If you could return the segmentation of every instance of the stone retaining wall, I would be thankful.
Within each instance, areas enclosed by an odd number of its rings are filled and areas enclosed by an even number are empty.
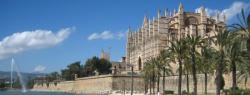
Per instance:
[[[48,91],[61,91],[65,92],[84,93],[95,93],[110,92],[114,91],[121,90],[123,91],[125,87],[125,90],[130,90],[131,86],[131,76],[122,76],[104,75],[100,75],[102,76],[97,76],[81,78],[77,78],[75,81],[65,81],[57,83],[57,85],[56,85],[53,83],[49,83],[49,84],[48,88],[45,82],[42,86],[42,84],[35,84],[33,89],[35,90]],[[134,76],[134,90],[136,91],[140,91],[140,92],[144,91],[144,85],[143,78],[142,78],[138,76]]]
[[[105,75],[101,75],[99,76],[88,77],[82,78],[78,78],[74,81],[66,81],[60,82],[56,85],[53,83],[49,83],[49,85],[47,88],[46,84],[40,85],[42,84],[35,84],[34,86],[34,90],[57,91],[69,92],[80,93],[99,93],[106,92],[119,91],[123,91],[125,88],[126,92],[131,90],[131,76],[121,76]],[[177,92],[178,84],[178,76],[172,76],[168,77],[165,77],[165,89],[167,90],[171,90]],[[143,78],[139,76],[134,76],[134,91],[140,92],[143,93],[145,87]],[[199,93],[203,93],[205,88],[204,74],[199,74],[197,75],[198,81],[198,91]],[[214,93],[215,91],[215,81],[214,83],[215,77],[213,76],[208,76],[208,92],[210,92]],[[232,82],[231,75],[224,75],[225,83],[225,89],[230,89]],[[182,91],[185,90],[187,91],[186,82],[187,84],[186,78],[187,80],[186,76],[183,76],[182,83]],[[192,77],[193,76],[189,75],[189,89],[191,93],[193,90],[193,84]],[[245,88],[244,82],[243,81],[238,83],[239,88]],[[160,86],[160,91],[162,91],[162,87],[163,83],[162,78],[164,77],[161,77]],[[246,88],[250,88],[250,82],[248,82]]]

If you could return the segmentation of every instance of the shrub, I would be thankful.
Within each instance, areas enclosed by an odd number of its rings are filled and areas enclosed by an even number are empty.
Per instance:
[[[250,95],[250,89],[240,89],[238,90],[237,91],[236,89],[235,94],[233,94],[233,91],[231,90],[229,91],[229,95],[246,95]]]
[[[164,93],[164,95],[170,94],[174,94],[174,91],[170,90],[165,90]]]

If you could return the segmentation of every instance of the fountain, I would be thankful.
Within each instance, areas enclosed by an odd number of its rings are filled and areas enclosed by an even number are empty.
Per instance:
[[[11,90],[13,87],[12,88],[13,84],[13,63],[12,61],[11,64],[11,81],[10,79],[11,86],[10,84],[11,88],[10,86]],[[13,61],[13,57],[12,60]]]
[[[20,78],[18,78],[21,84],[22,91],[23,93],[27,92],[26,86],[24,80],[23,82],[23,78],[17,65],[16,63],[15,65],[15,62],[13,58],[12,57],[11,66],[11,89],[13,85],[13,71],[14,67],[13,69],[14,65],[16,70],[17,76]]]

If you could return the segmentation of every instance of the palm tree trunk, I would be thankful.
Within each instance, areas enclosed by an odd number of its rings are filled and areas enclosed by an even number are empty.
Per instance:
[[[163,86],[162,84],[163,88],[162,90],[164,94],[165,86],[165,72],[166,68],[164,66],[163,71]]]
[[[207,72],[204,73],[205,79],[205,94],[207,94]]]
[[[232,61],[232,81],[233,79],[232,88],[234,95],[235,93],[235,91],[237,87],[236,76],[236,66],[235,61]]]
[[[159,93],[159,87],[160,83],[159,85],[160,79],[160,73],[158,73],[157,79],[158,77],[157,82],[157,93]]]
[[[189,94],[189,75],[187,70],[186,79],[186,85],[187,91]]]
[[[153,81],[153,94],[155,94],[155,80],[153,79],[152,83]]]
[[[195,46],[192,46],[191,56],[192,58],[192,69],[193,79],[194,91],[193,95],[197,95],[197,82],[196,71],[196,67],[195,56],[194,52],[195,54]]]
[[[223,52],[221,52],[221,56],[220,61],[217,66],[216,75],[216,95],[220,95],[220,92],[222,84],[221,82],[222,78],[223,64],[224,56]]]
[[[180,58],[178,59],[179,63],[179,72],[178,85],[178,95],[181,95],[181,91],[182,83],[182,59]]]
[[[221,67],[219,67],[217,68],[216,81],[216,95],[220,95],[221,86],[222,86],[221,82],[222,78],[222,72]],[[221,64],[223,63],[220,63],[217,65],[222,66]]]
[[[155,74],[153,70],[153,82],[152,80],[153,84],[153,94],[155,94]]]
[[[194,91],[193,95],[197,95],[197,80],[196,73],[196,69],[194,64],[192,64],[193,74],[193,79]]]
[[[250,38],[248,39],[247,40],[247,50],[249,53],[250,49]]]
[[[195,54],[195,48],[193,45],[192,50],[192,54],[191,52],[192,56],[191,54],[192,58],[192,70],[193,78],[193,82],[194,90],[193,88],[194,92],[193,95],[197,95],[197,82],[196,69],[195,55],[194,52]]]
[[[148,82],[149,81],[145,80],[145,86],[144,91],[145,89],[144,94],[146,95],[147,93],[148,86]]]
[[[152,83],[150,78],[149,82],[150,90],[150,95],[152,94],[152,89],[151,91],[152,87]]]

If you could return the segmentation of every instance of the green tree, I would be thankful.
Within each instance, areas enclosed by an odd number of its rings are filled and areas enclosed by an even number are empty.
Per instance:
[[[173,74],[171,65],[170,64],[171,60],[170,59],[171,54],[169,53],[172,53],[168,50],[163,50],[162,52],[161,50],[159,57],[158,55],[158,60],[161,65],[162,63],[162,65],[158,67],[162,70],[163,76],[163,81],[162,85],[163,89],[162,89],[164,93],[165,87],[165,80],[166,74],[168,76]]]
[[[151,70],[152,68],[152,75],[151,79],[152,81],[151,82],[153,86],[153,94],[155,94],[155,84],[157,80],[157,78],[156,80],[157,76],[159,73],[158,74],[159,71],[156,64],[158,64],[157,59],[155,58],[151,58],[150,63],[152,67]]]
[[[28,77],[27,83],[27,87],[28,89],[32,89],[34,85],[34,79],[33,79],[30,77]]]
[[[96,69],[97,67],[97,71],[101,74],[107,74],[111,73],[111,67],[112,65],[108,60],[104,59],[100,59],[100,62],[98,63]]]
[[[205,86],[205,94],[207,94],[207,90],[208,78],[208,74],[213,74],[215,69],[214,66],[215,68],[215,62],[217,61],[214,59],[218,57],[216,53],[216,50],[212,47],[211,46],[209,38],[208,40],[207,38],[201,48],[201,55],[199,59],[201,60],[199,62],[201,63],[198,63],[198,67],[201,69],[199,71],[204,74]]]
[[[226,51],[225,47],[226,47],[230,40],[229,35],[230,32],[224,29],[222,29],[218,31],[218,34],[216,34],[215,39],[215,44],[218,48],[218,52],[219,56],[217,63],[216,70],[216,81],[215,79],[216,85],[216,95],[220,95],[220,90],[223,90],[220,88],[223,88],[223,83],[222,85],[223,78],[222,74],[223,74],[224,69],[226,61],[225,62],[226,56]]]
[[[72,80],[72,77],[70,71],[67,69],[63,69],[62,71],[61,69],[62,78],[66,80]]]
[[[111,62],[105,59],[99,59],[99,58],[95,56],[87,60],[84,66],[83,67],[84,71],[86,75],[87,76],[91,76],[95,74],[96,72],[94,71],[96,71],[100,74],[107,74],[111,73],[111,69],[110,69],[112,65]]]
[[[176,40],[171,42],[171,47],[170,45],[169,50],[171,51],[172,57],[171,55],[171,60],[176,63],[175,60],[177,59],[179,67],[178,70],[179,70],[178,73],[179,71],[178,84],[178,95],[181,95],[182,81],[182,72],[183,68],[182,70],[183,62],[183,58],[185,57],[187,45],[186,46],[186,41],[183,39],[179,39],[181,40]]]
[[[250,61],[249,58],[250,60],[250,58],[247,57],[249,57],[247,51],[245,51],[241,52],[241,54],[243,59],[241,64],[238,64],[238,68],[239,72],[238,71],[237,78],[239,79],[238,82],[242,81],[243,80],[244,80],[245,86],[246,88],[246,84],[248,80],[248,79],[250,76],[250,63],[249,65]]]
[[[145,65],[144,64],[144,69],[142,71],[143,76],[145,79],[145,81],[149,81],[150,88],[150,92],[151,94],[151,89],[153,89],[153,94],[155,94],[155,84],[157,81],[157,92],[159,89],[159,84],[158,80],[159,82],[159,78],[161,75],[161,70],[163,69],[162,67],[160,68],[157,66],[161,63],[160,62],[158,58],[160,57],[156,58],[152,58],[149,60],[148,60],[144,63]],[[166,70],[165,74],[167,72]]]
[[[19,77],[17,77],[17,78],[13,83],[13,88],[16,88],[21,89],[21,83]]]
[[[191,65],[192,69],[193,83],[193,88],[194,86],[193,91],[194,89],[193,94],[196,95],[197,95],[197,75],[196,77],[197,69],[197,59],[196,54],[197,56],[198,52],[196,48],[199,46],[202,46],[200,45],[204,42],[203,41],[200,36],[188,36],[184,39],[187,41],[188,45],[188,50],[189,54],[191,57]]]
[[[155,67],[155,71],[157,76],[157,93],[159,93],[160,89],[159,91],[160,82],[160,78],[163,74],[164,75],[163,77],[165,80],[165,74],[170,75],[172,74],[172,68],[169,63],[170,63],[170,59],[169,61],[168,56],[170,56],[169,52],[165,51],[167,50],[162,50],[164,51],[161,51],[159,55],[154,59],[152,60],[154,60],[153,65],[155,65],[156,69]],[[163,84],[165,81],[164,79],[164,81]],[[164,83],[163,86],[164,88]]]
[[[0,82],[0,91],[1,89],[6,87],[5,80],[6,79],[1,79]]]
[[[227,47],[227,54],[229,58],[228,58],[230,62],[230,71],[232,71],[232,78],[233,82],[232,83],[232,89],[234,94],[237,88],[236,72],[237,70],[236,71],[237,66],[236,68],[236,63],[239,64],[237,63],[242,63],[243,57],[242,59],[241,53],[242,51],[241,44],[240,40],[241,41],[238,37],[237,39],[236,32],[231,32],[230,35],[231,33],[230,37],[231,35],[231,40]]]
[[[241,42],[244,42],[246,45],[247,52],[249,57],[250,55],[250,14],[246,15],[245,14],[244,10],[242,9],[241,11],[241,15],[238,15],[239,19],[238,18],[239,23],[233,24],[232,27],[234,27],[239,33],[244,40]]]
[[[237,89],[236,74],[236,64],[234,63],[238,62],[236,61],[243,58],[241,56],[242,53],[239,52],[243,50],[247,52],[244,53],[245,58],[242,59],[250,60],[250,14],[246,15],[245,14],[244,10],[242,8],[241,13],[241,15],[238,15],[238,19],[239,23],[235,24],[232,25],[232,26],[235,30],[232,31],[234,35],[233,35],[236,39],[232,44],[231,42],[231,46],[229,50],[230,54],[231,63],[232,71],[233,85],[232,83],[233,92],[234,94],[236,87]],[[249,70],[242,68],[244,69],[240,71],[240,75],[245,76],[247,75],[247,71]],[[248,64],[244,64],[247,66],[248,66]]]
[[[152,85],[153,71],[154,66],[153,65],[151,62],[153,60],[149,60],[144,63],[145,64],[143,70],[142,71],[142,75],[144,79],[144,80],[147,85],[146,87],[149,87],[148,86],[149,83],[150,95],[151,95],[152,92],[151,91]],[[147,93],[147,88],[146,88],[145,89],[145,93]]]
[[[56,80],[60,77],[60,74],[57,72],[53,72],[47,75],[47,81],[52,82]]]
[[[75,74],[79,76],[83,75],[81,74],[82,66],[80,63],[80,61],[76,61],[78,62],[75,62],[67,66],[67,68],[62,70],[61,73],[62,71],[62,77],[67,80],[74,80],[74,78]]]
[[[190,85],[189,87],[189,75],[191,71],[191,67],[192,67],[190,63],[188,62],[190,62],[188,57],[187,55],[184,59],[184,65],[183,70],[186,77],[186,87],[187,93],[191,92],[189,90]]]
[[[85,64],[83,68],[84,70],[83,71],[85,72],[85,76],[89,76],[94,75],[94,71],[96,70],[95,65],[96,64],[98,63],[99,59],[100,58],[94,57],[91,59],[87,59],[87,62],[86,60]]]

